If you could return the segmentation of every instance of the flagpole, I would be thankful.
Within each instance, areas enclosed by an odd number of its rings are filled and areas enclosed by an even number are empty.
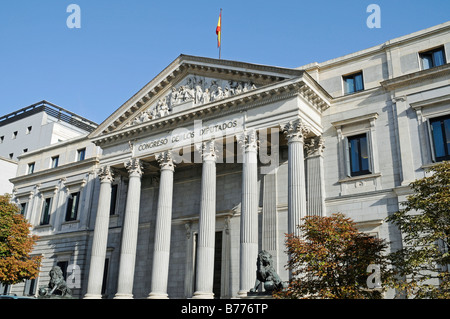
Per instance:
[[[220,38],[219,53],[219,59],[221,59],[221,49],[222,39],[221,41],[222,37],[222,7],[220,10]]]

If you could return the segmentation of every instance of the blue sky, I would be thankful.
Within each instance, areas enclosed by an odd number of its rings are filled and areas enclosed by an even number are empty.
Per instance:
[[[309,1],[297,0],[259,1],[213,0],[205,1],[101,0],[1,0],[0,5],[0,116],[44,99],[94,121],[100,123],[181,54],[185,54],[218,58],[215,30],[220,9],[223,9],[222,59],[286,67],[296,67],[313,62],[321,62],[376,45],[391,39],[430,27],[450,20],[450,0],[407,1],[391,0],[373,0]],[[381,10],[381,29],[371,29],[367,27],[367,5],[378,4]],[[72,2],[81,8],[81,29],[69,29],[65,22],[71,13],[65,11]]]

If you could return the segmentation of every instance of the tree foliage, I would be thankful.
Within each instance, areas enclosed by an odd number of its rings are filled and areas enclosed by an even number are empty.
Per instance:
[[[0,282],[4,284],[15,284],[27,279],[32,279],[38,276],[41,258],[40,256],[35,256],[31,257],[30,254],[37,239],[37,236],[31,235],[29,228],[31,226],[20,213],[18,206],[12,203],[9,195],[0,196]]]
[[[392,274],[398,278],[397,282],[393,282],[393,286],[401,293],[410,298],[450,298],[450,274],[448,270],[450,263],[449,243],[450,235],[450,192],[449,188],[450,182],[450,162],[443,162],[434,166],[429,170],[431,176],[419,179],[410,184],[414,194],[407,197],[406,202],[402,203],[403,208],[387,218],[388,222],[395,224],[402,232],[404,248],[390,254],[392,262]]]
[[[367,268],[370,264],[378,264],[382,270],[386,267],[385,259],[382,254],[388,245],[382,240],[369,236],[358,231],[353,221],[342,214],[335,214],[329,217],[306,216],[298,227],[301,235],[287,234],[286,244],[287,252],[290,257],[288,267],[292,273],[292,279],[287,289],[277,293],[276,298],[305,298],[314,299],[319,298],[336,299],[381,298],[381,293],[377,290],[367,290],[367,281],[368,277]]]

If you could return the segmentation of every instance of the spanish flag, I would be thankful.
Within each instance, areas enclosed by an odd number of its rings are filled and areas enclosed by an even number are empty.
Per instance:
[[[221,25],[222,13],[222,9],[221,9],[218,22],[216,29],[217,39],[218,48],[222,47],[221,46]]]

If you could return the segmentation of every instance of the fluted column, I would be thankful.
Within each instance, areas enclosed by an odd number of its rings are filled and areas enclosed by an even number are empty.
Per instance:
[[[242,194],[241,205],[240,238],[240,288],[238,295],[242,297],[246,296],[248,291],[253,287],[256,276],[256,264],[258,253],[258,191],[257,168],[257,141],[256,132],[253,130],[243,134],[239,142],[243,148]]]
[[[143,173],[141,160],[137,159],[132,159],[124,164],[129,174],[129,181],[123,229],[121,250],[120,253],[119,276],[118,281],[118,290],[114,298],[117,299],[129,299],[133,298],[132,293],[135,269],[135,263],[138,233],[139,215],[140,204],[141,184],[141,178]]]
[[[202,299],[210,299],[214,298],[213,290],[214,278],[214,263],[215,241],[216,204],[216,153],[214,141],[209,141],[202,143],[200,151],[201,151],[203,163],[202,172],[201,197],[198,238],[197,245],[197,260],[196,283],[196,291],[193,298]]]
[[[113,179],[113,175],[111,169],[107,166],[105,166],[100,169],[99,175],[100,183],[100,189],[99,200],[96,217],[90,265],[87,292],[84,297],[86,299],[101,299],[101,294],[104,271],[104,267],[106,255],[109,224],[109,217],[111,197],[111,186]]]
[[[324,144],[321,135],[316,137],[312,138],[306,143],[306,151],[307,155],[306,160],[306,168],[307,212],[306,210],[307,215],[324,216],[325,212],[325,205],[324,200],[325,192],[324,187],[323,156]]]
[[[156,157],[160,165],[160,183],[156,222],[154,249],[151,285],[151,291],[148,297],[150,299],[168,299],[167,289],[169,266],[171,231],[172,208],[173,190],[173,185],[174,165],[170,151],[159,153]]]
[[[297,227],[300,223],[302,218],[306,215],[306,202],[305,179],[304,154],[304,138],[309,131],[307,127],[302,123],[301,118],[295,121],[291,121],[284,126],[283,130],[288,140],[288,232],[292,234],[299,235],[299,231]]]

